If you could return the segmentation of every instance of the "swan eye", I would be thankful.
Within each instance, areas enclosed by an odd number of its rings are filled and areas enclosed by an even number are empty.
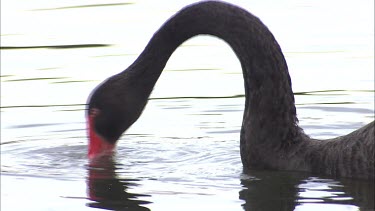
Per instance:
[[[94,118],[100,114],[100,110],[96,108],[93,108],[89,109],[89,116],[92,118]]]

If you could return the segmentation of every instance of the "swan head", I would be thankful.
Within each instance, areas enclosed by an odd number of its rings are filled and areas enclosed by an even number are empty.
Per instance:
[[[141,114],[147,102],[148,97],[143,97],[142,93],[137,89],[137,85],[129,80],[125,77],[119,74],[108,79],[98,86],[91,94],[89,98],[86,112],[87,124],[87,129],[89,141],[88,146],[88,157],[91,159],[105,155],[112,155],[115,148],[116,143],[121,136],[138,118]]]

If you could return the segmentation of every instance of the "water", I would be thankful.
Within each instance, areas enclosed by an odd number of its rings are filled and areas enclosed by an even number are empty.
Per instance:
[[[239,153],[239,138],[244,100],[243,82],[239,63],[230,48],[220,40],[205,36],[194,38],[183,44],[170,59],[141,118],[121,137],[116,157],[89,164],[86,158],[87,144],[84,114],[86,100],[91,90],[105,78],[124,69],[134,61],[156,29],[175,12],[193,1],[134,1],[130,2],[86,1],[34,1],[32,2],[2,0],[1,42],[1,210],[91,210],[97,208],[120,210],[351,210],[374,210],[374,183],[369,181],[338,179],[305,173],[265,171],[254,171],[243,173]],[[275,35],[285,54],[290,70],[300,123],[307,133],[315,138],[328,138],[345,134],[366,124],[374,119],[374,1],[286,1],[232,1],[259,16]]]

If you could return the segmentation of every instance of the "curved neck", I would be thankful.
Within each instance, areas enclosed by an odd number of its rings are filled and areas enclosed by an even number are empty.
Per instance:
[[[240,61],[242,67],[245,86],[246,101],[241,136],[241,142],[261,142],[284,143],[291,142],[298,133],[296,113],[290,79],[286,62],[278,44],[269,30],[259,19],[246,11],[234,6],[218,2],[205,2],[185,8],[165,23],[154,35],[138,59],[129,67],[127,71],[139,85],[148,97],[166,64],[169,58],[178,46],[188,39],[196,35],[205,34],[212,35],[222,39],[230,45]]]

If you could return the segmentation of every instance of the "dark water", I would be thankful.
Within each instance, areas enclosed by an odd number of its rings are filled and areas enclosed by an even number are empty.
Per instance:
[[[239,63],[230,48],[223,42],[207,36],[195,38],[185,43],[173,55],[161,77],[142,116],[120,140],[116,156],[89,163],[86,157],[87,143],[84,111],[86,100],[91,90],[105,78],[126,68],[138,55],[156,29],[173,13],[193,1],[147,1],[117,2],[99,1],[49,2],[41,1],[26,2],[2,0],[1,61],[1,210],[91,210],[95,208],[120,210],[374,210],[374,182],[333,178],[297,172],[259,171],[243,172],[239,152],[239,136],[244,102],[243,81]],[[374,1],[344,1],[294,1],[233,1],[260,17],[274,34],[284,51],[290,70],[300,123],[306,133],[315,138],[328,138],[346,134],[374,120]]]

